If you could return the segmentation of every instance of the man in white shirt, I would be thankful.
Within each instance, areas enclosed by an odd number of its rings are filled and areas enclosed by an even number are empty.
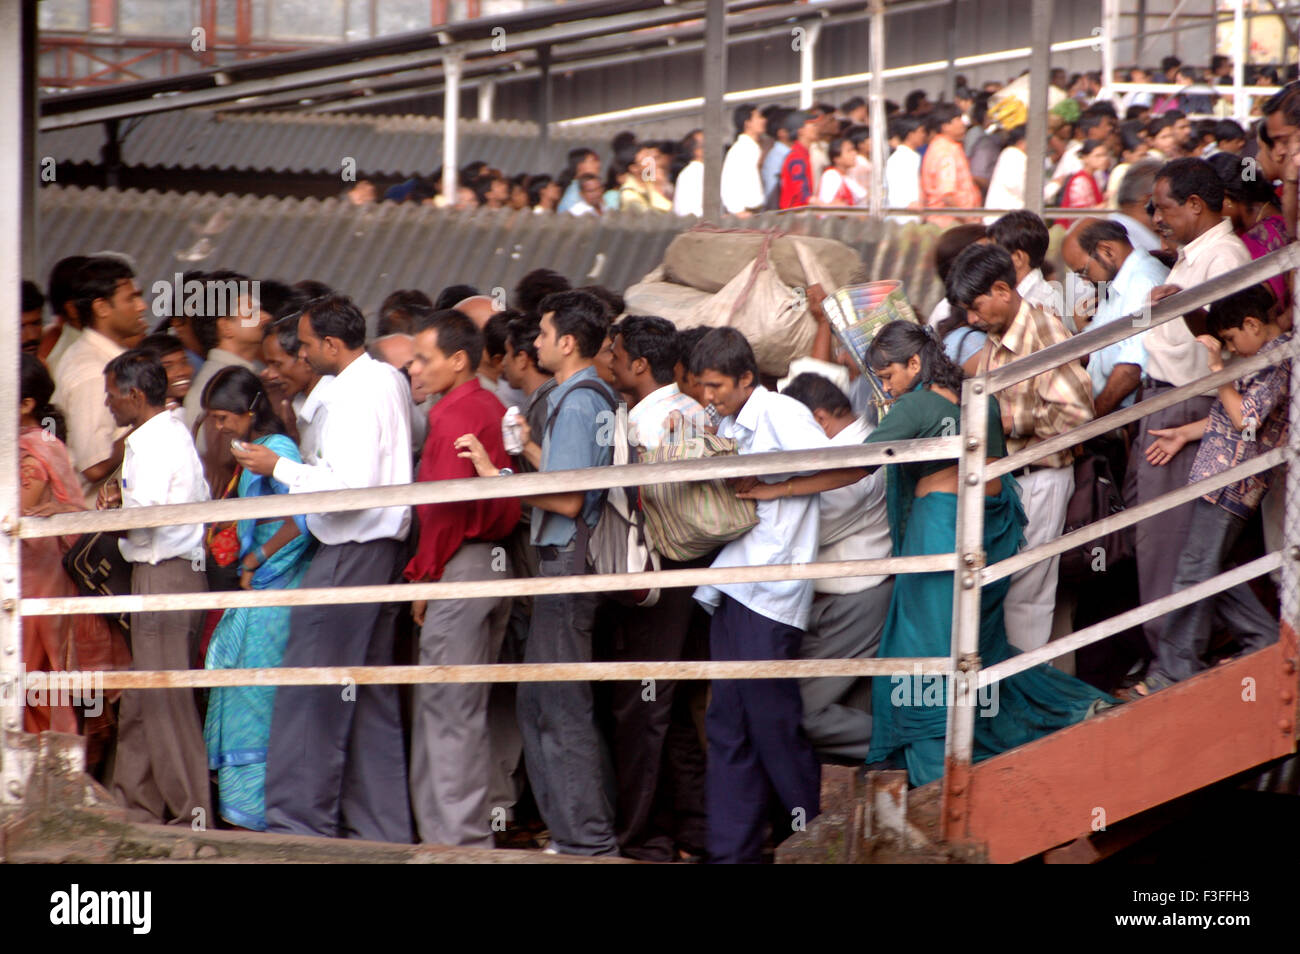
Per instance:
[[[871,576],[814,580],[814,596],[809,620],[800,650],[800,659],[873,658],[878,652],[893,590],[893,576]],[[893,552],[885,498],[885,479],[883,467],[852,485],[820,493],[820,536],[817,562],[888,558]],[[800,679],[804,730],[819,755],[864,762],[871,739],[870,679],[849,676]],[[873,429],[863,416],[855,415],[845,394],[827,378],[814,373],[802,373],[790,382],[783,393],[807,406],[834,446],[861,445]]]
[[[132,820],[188,826],[211,816],[206,746],[191,690],[179,689],[126,690],[122,696],[112,789]],[[100,494],[99,506],[145,507],[208,501],[208,488],[192,440],[183,423],[166,410],[167,374],[154,354],[131,350],[112,359],[104,370],[106,405],[119,426],[133,428],[125,440],[120,497],[107,488]],[[122,532],[119,547],[123,557],[132,564],[132,593],[142,595],[206,592],[202,524],[132,529]],[[132,669],[148,671],[193,668],[205,612],[192,610],[131,614]]]
[[[1180,245],[1176,262],[1165,283],[1151,291],[1153,303],[1184,288],[1192,287],[1252,261],[1249,252],[1222,213],[1224,185],[1208,162],[1194,157],[1169,161],[1157,174],[1153,193],[1155,229]],[[1179,443],[1172,433],[1179,426],[1206,418],[1213,400],[1212,394],[1194,397],[1141,419],[1130,457],[1128,482],[1138,505],[1186,485],[1200,442]],[[1203,308],[1148,330],[1143,336],[1146,352],[1149,387],[1144,387],[1143,398],[1184,385],[1209,374],[1208,355],[1191,328],[1202,330],[1206,322]],[[1188,503],[1136,524],[1135,547],[1141,600],[1144,604],[1172,593],[1178,555],[1184,547],[1193,507]],[[1158,619],[1144,625],[1144,631],[1153,653],[1158,645],[1164,620]]]
[[[1047,252],[1050,238],[1047,226],[1043,219],[1033,212],[1021,209],[1012,211],[996,219],[988,228],[988,236],[995,243],[1006,249],[1011,255],[1017,278],[1016,290],[1021,297],[1061,318],[1071,332],[1075,331],[1072,320],[1066,318],[1059,284],[1049,284],[1042,275],[1041,267]]]
[[[280,687],[276,695],[267,759],[266,814],[268,831],[410,843],[413,837],[407,790],[405,747],[396,686],[357,686],[353,697],[332,686]],[[315,465],[293,462],[258,444],[234,449],[236,461],[256,474],[273,475],[294,493],[404,485],[412,480],[409,388],[399,371],[365,353],[365,317],[349,298],[335,294],[314,301],[299,320],[300,350],[317,374],[335,376],[324,395],[324,418]],[[322,545],[302,581],[302,588],[392,584],[401,578],[411,517],[409,505],[306,515],[307,527]],[[393,665],[397,602],[293,607],[283,666]]]
[[[1144,159],[1132,164],[1121,181],[1116,194],[1117,211],[1109,217],[1123,225],[1133,246],[1148,252],[1155,252],[1161,250],[1161,241],[1154,231],[1151,214],[1146,210],[1154,192],[1154,179],[1164,164],[1160,160]]]
[[[737,107],[733,115],[737,136],[725,156],[721,176],[721,200],[725,212],[735,215],[747,214],[762,210],[765,200],[759,166],[762,157],[759,139],[766,129],[766,120],[756,105],[747,103]]]
[[[886,206],[892,208],[921,208],[920,178],[921,156],[918,150],[924,146],[930,137],[922,118],[914,116],[902,116],[890,121],[890,138],[897,138],[899,144],[886,161]],[[889,220],[901,222],[915,221],[915,217],[892,215]]]
[[[644,861],[674,861],[678,847],[703,854],[707,830],[704,799],[704,753],[692,728],[689,700],[685,695],[695,684],[657,679],[652,699],[647,700],[640,682],[618,682],[611,685],[611,707],[614,719],[613,748],[618,795],[616,832],[622,854]],[[616,390],[629,402],[629,441],[639,452],[656,449],[669,441],[680,441],[708,425],[704,409],[693,399],[679,391],[674,377],[680,346],[675,326],[659,317],[629,315],[611,330],[613,358],[611,368]],[[662,590],[657,605],[624,615],[613,655],[615,661],[676,661],[700,658],[690,651],[689,635],[707,625],[689,587]],[[662,559],[662,570],[709,566],[710,557],[684,563]],[[670,814],[657,809],[660,805],[673,805]]]
[[[820,766],[801,725],[803,709],[796,679],[714,680],[707,718],[709,749],[707,776],[710,861],[726,863],[758,862],[770,799],[777,798],[790,819],[810,820],[819,813]],[[830,443],[810,412],[800,403],[762,387],[754,353],[740,331],[726,327],[710,330],[691,353],[691,372],[698,375],[709,403],[723,416],[717,434],[735,440],[739,454],[826,448]],[[808,620],[813,596],[811,580],[707,584],[696,590],[695,597],[711,614],[710,651],[713,660],[796,659]],[[789,495],[757,503],[758,526],[723,547],[712,564],[714,568],[809,563],[815,559],[819,544],[819,507],[817,497]],[[795,473],[761,477],[764,483],[788,485]],[[760,479],[742,478],[741,488],[756,486]]]
[[[53,402],[62,409],[67,419],[69,457],[79,476],[87,506],[94,506],[100,486],[122,465],[126,428],[116,424],[104,401],[104,365],[141,340],[148,329],[144,321],[145,304],[132,269],[119,259],[98,256],[85,261],[76,278],[74,300],[79,315],[85,316],[82,333],[64,355],[58,369]]]
[[[1025,136],[1026,129],[1022,123],[1005,133],[1005,145],[999,154],[990,177],[985,203],[986,208],[1011,210],[1024,208],[1024,190],[1027,168],[1027,154]],[[984,220],[989,224],[996,220],[997,216],[989,216]]]
[[[277,401],[277,412],[297,442],[302,461],[307,464],[316,464],[320,428],[324,419],[322,398],[333,376],[317,374],[302,354],[298,331],[299,314],[289,314],[266,326],[263,342],[264,371],[261,377],[272,398]]]
[[[577,179],[580,199],[568,209],[569,213],[576,216],[591,215],[600,216],[604,213],[603,192],[603,185],[599,176],[592,174],[583,174]]]
[[[675,215],[693,215],[698,217],[703,215],[704,170],[703,157],[703,132],[695,132],[684,138],[682,146],[692,159],[679,173],[675,182],[673,199]],[[762,185],[761,169],[758,171],[761,189]]]

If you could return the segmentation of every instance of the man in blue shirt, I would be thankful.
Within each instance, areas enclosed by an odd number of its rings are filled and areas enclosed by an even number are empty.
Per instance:
[[[819,813],[820,765],[802,728],[803,709],[798,683],[795,679],[715,680],[706,720],[709,745],[706,780],[709,821],[708,850],[711,862],[759,862],[770,797],[778,798],[796,831]],[[827,448],[831,442],[805,405],[762,387],[755,355],[743,335],[731,327],[711,330],[691,353],[691,372],[699,377],[706,399],[723,416],[717,434],[736,441],[738,454]],[[711,613],[710,648],[712,660],[797,659],[813,601],[812,580],[784,580],[752,583],[723,583],[699,587],[694,597]],[[760,480],[777,490],[757,503],[758,525],[723,548],[713,563],[713,568],[808,563],[816,560],[819,544],[819,501],[816,495],[796,495],[790,481],[796,473],[741,479],[742,486],[756,486]]]

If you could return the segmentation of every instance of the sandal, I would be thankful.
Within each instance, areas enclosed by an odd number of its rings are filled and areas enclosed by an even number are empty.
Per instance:
[[[1116,697],[1129,701],[1134,701],[1151,695],[1174,684],[1172,680],[1157,674],[1149,674],[1146,678],[1136,683],[1131,687],[1116,693]]]

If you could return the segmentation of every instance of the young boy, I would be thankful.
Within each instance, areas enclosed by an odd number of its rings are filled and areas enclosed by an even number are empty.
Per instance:
[[[1175,428],[1151,431],[1158,439],[1146,452],[1151,464],[1162,465],[1188,441],[1201,440],[1188,483],[1208,479],[1288,442],[1289,359],[1222,385],[1207,418]],[[1243,649],[1253,651],[1278,640],[1278,621],[1263,606],[1245,582],[1209,598],[1184,607],[1169,614],[1152,671],[1136,689],[1141,696],[1187,678],[1206,667],[1203,657],[1208,648],[1212,623],[1218,615]],[[1179,556],[1173,591],[1178,592],[1222,573],[1227,556],[1269,487],[1270,474],[1267,470],[1208,493],[1196,500],[1185,547]],[[1273,297],[1265,286],[1253,286],[1211,305],[1207,325],[1212,334],[1197,338],[1208,350],[1210,372],[1222,370],[1221,346],[1244,358],[1285,346],[1292,337],[1268,319]]]

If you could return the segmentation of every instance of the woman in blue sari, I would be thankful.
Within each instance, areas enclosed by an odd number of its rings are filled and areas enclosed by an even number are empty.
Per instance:
[[[882,328],[868,351],[867,363],[895,399],[884,419],[868,437],[866,443],[946,436],[960,433],[962,370],[946,357],[938,340],[929,330],[910,322],[895,321]],[[978,761],[1078,721],[1116,700],[1048,665],[1040,665],[979,691],[973,757]],[[867,763],[904,763],[912,785],[920,786],[943,776],[947,717],[948,678],[904,673],[872,678],[872,735]],[[957,466],[948,459],[888,465],[887,496],[894,556],[914,556],[955,552]],[[950,655],[954,574],[943,572],[897,574],[879,653],[879,657],[942,657]],[[1026,519],[1015,480],[1008,475],[986,482],[983,545],[989,565],[1009,557],[1020,550]],[[1019,653],[1006,640],[1002,605],[1010,582],[1006,577],[981,589],[980,662],[984,669]],[[812,493],[843,485],[868,470],[847,469],[799,478],[776,487],[779,492]],[[995,397],[988,397],[988,460],[1006,457],[1000,407]]]
[[[209,696],[205,733],[210,767],[218,772],[219,814],[230,824],[251,830],[265,830],[265,765],[275,693],[274,686],[214,687]],[[222,439],[263,444],[285,458],[300,461],[297,446],[288,436],[257,376],[241,367],[228,367],[212,378],[202,394],[202,405],[210,425]],[[240,520],[236,525],[241,572],[240,585],[246,589],[292,589],[298,587],[312,555],[313,543],[302,516],[289,519]],[[280,666],[289,633],[290,606],[230,608],[223,615],[210,641],[205,663],[207,669],[271,668]],[[289,492],[287,487],[273,478],[242,471],[237,474],[237,494],[242,498]]]

